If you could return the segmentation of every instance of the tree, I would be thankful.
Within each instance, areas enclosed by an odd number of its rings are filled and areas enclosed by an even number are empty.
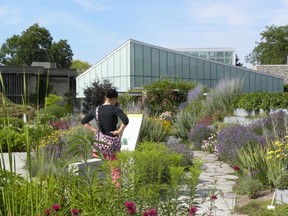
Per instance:
[[[98,79],[96,79],[92,84],[91,86],[84,89],[84,95],[85,97],[83,103],[83,107],[82,112],[85,114],[92,110],[95,110],[96,107],[102,104],[103,104],[105,95],[105,90],[110,89],[116,89],[111,82],[112,81],[107,80],[103,80],[102,82]]]
[[[253,64],[251,65],[262,64],[286,64],[287,62],[288,50],[288,25],[282,26],[277,26],[273,25],[271,26],[266,26],[266,30],[261,33],[260,32],[261,38],[261,42],[256,42],[257,45],[249,55],[245,57],[246,62]]]
[[[92,66],[87,62],[83,61],[76,59],[78,60],[73,60],[71,66],[72,69],[76,69],[77,70],[77,74],[79,75],[85,71]]]
[[[72,60],[73,53],[71,49],[66,40],[61,40],[57,43],[53,43],[53,39],[48,30],[44,28],[39,26],[38,24],[34,24],[24,31],[19,35],[14,35],[6,40],[2,45],[0,51],[0,62],[8,66],[11,65],[15,66],[30,65],[35,61],[47,61],[56,62],[57,66],[61,68],[69,68],[71,64]]]
[[[244,65],[238,60],[240,60],[237,54],[236,53],[235,60],[235,65],[241,67]]]
[[[56,62],[57,67],[60,68],[70,68],[70,67],[72,63],[73,52],[72,51],[69,44],[68,45],[67,40],[60,40],[60,41],[56,43],[54,42],[49,51],[51,56],[50,58],[52,62]]]

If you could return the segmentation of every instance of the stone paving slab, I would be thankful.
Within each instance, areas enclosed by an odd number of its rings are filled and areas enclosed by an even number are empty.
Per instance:
[[[207,212],[211,206],[211,205],[215,206],[212,211],[213,216],[229,216],[234,215],[236,216],[233,212],[236,202],[236,195],[233,191],[233,187],[235,184],[238,177],[234,174],[234,170],[227,164],[217,160],[216,155],[201,151],[195,151],[194,156],[202,159],[203,163],[202,167],[203,171],[199,177],[199,182],[196,188],[196,198],[198,210],[195,215],[201,215]],[[210,198],[211,194],[214,190],[217,197],[216,201],[211,201]]]
[[[24,167],[26,162],[27,154],[26,152],[14,152],[10,155],[12,159],[12,170],[24,177],[28,176],[27,175],[27,171]],[[4,165],[6,170],[10,170],[11,169],[9,159],[9,154],[7,153],[0,154],[0,163],[2,168],[4,168]]]

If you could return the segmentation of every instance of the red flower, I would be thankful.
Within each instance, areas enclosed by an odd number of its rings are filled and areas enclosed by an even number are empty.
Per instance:
[[[149,210],[142,213],[143,216],[157,216],[158,214],[158,213],[157,209],[151,208],[153,209],[149,209]]]
[[[197,207],[193,206],[192,205],[189,209],[189,213],[188,216],[195,216],[196,212],[198,211]]]
[[[217,198],[217,196],[215,195],[213,195],[209,198],[212,200],[216,200]]]
[[[50,208],[49,208],[45,210],[45,215],[48,216],[49,216],[51,212]]]
[[[61,206],[58,204],[53,204],[52,207],[55,212],[58,212],[60,210]]]
[[[135,214],[136,212],[136,208],[135,203],[130,201],[126,201],[125,204],[125,206],[127,209],[128,214]]]
[[[235,170],[233,171],[239,171],[240,169],[240,167],[235,165],[236,166],[231,167]]]
[[[72,209],[71,212],[72,216],[77,216],[80,212],[80,210],[76,209]]]

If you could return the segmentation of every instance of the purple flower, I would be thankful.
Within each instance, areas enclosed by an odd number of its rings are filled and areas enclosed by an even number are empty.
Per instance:
[[[71,212],[72,216],[79,216],[77,215],[81,212],[80,211],[79,209],[72,209]]]
[[[61,206],[58,204],[54,204],[53,203],[52,208],[55,212],[58,212],[60,210]]]
[[[217,196],[215,195],[213,195],[209,198],[213,201],[215,201],[217,198]]]
[[[158,214],[158,213],[157,209],[152,208],[152,209],[147,210],[149,211],[145,211],[141,214],[144,216],[157,216]]]
[[[193,206],[192,205],[189,209],[189,211],[188,216],[195,216],[196,212],[198,211],[197,207]]]
[[[203,140],[207,140],[211,135],[215,131],[212,128],[206,125],[202,124],[196,124],[190,131],[189,135],[189,139],[193,144],[193,145],[196,149],[201,150],[201,148]]]
[[[124,204],[127,209],[128,214],[135,214],[136,212],[136,207],[134,202],[130,201],[126,201],[125,204]]]
[[[235,171],[239,171],[240,169],[240,167],[236,165],[232,167],[234,170]]]
[[[45,215],[48,216],[49,216],[51,212],[50,208],[49,208],[45,210]]]

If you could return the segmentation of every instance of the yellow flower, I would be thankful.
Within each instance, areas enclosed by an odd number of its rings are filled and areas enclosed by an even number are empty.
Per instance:
[[[274,152],[277,153],[279,153],[283,150],[279,149],[278,149]]]
[[[270,155],[274,153],[274,151],[270,150],[272,151],[267,152],[268,155]]]
[[[275,144],[277,146],[282,146],[283,145],[280,141],[276,141]]]
[[[277,159],[280,159],[281,157],[280,153],[278,156],[277,154],[275,158]]]

